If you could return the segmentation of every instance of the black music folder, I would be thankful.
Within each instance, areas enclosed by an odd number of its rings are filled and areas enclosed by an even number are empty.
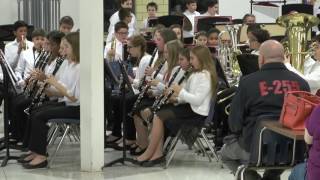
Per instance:
[[[242,55],[237,55],[237,58],[239,66],[243,76],[253,73],[259,70],[258,57],[257,55],[251,54],[240,54]]]

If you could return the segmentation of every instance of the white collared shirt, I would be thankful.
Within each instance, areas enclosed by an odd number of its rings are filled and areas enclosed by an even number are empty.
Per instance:
[[[21,54],[22,53],[18,54],[19,41],[18,43],[16,38],[15,40],[6,44],[5,49],[5,56],[7,61],[13,69],[15,69],[18,63],[19,58],[20,59]],[[26,42],[28,50],[33,48],[33,44],[32,42],[27,40]]]
[[[34,68],[36,63],[36,61],[39,55],[39,53],[38,51],[34,51],[33,48],[22,52],[20,56],[20,58],[17,66],[15,70],[15,73],[17,77],[20,82],[28,78],[31,72]]]
[[[180,92],[178,96],[178,102],[180,103],[185,102],[190,104],[191,108],[194,112],[203,116],[208,116],[210,108],[210,103],[212,95],[211,83],[211,79],[210,74],[208,71],[204,70],[200,72],[195,72],[191,74],[186,83],[184,87]]]
[[[297,70],[289,63],[285,63],[286,66],[289,70],[294,72],[307,81],[310,87],[311,93],[315,94],[320,87],[320,62],[314,60],[310,57],[306,59],[304,63],[304,72],[303,74]]]
[[[115,39],[115,56],[114,60],[122,60],[123,58],[123,43],[121,42],[116,38]],[[107,56],[109,55],[107,55],[109,50],[111,49],[112,42],[110,42],[106,44],[104,52],[104,58],[108,60],[112,60],[113,59],[109,59],[111,58]]]
[[[110,18],[109,21],[110,23],[108,31],[108,35],[106,41],[107,43],[111,41],[112,39],[112,37],[114,33],[115,24],[119,22],[120,20],[119,15],[119,11],[115,12]],[[137,28],[136,25],[136,18],[134,14],[132,13],[131,12],[132,19],[128,26],[129,28],[128,33],[129,33],[128,37],[129,37],[136,33]]]
[[[199,12],[195,11],[192,13],[190,11],[186,10],[183,14],[188,18],[192,25],[192,30],[190,31],[184,31],[183,37],[193,37],[194,35],[194,27],[195,23],[194,20],[195,16],[199,16],[200,14]]]
[[[139,63],[138,68],[136,71],[135,75],[135,79],[133,81],[132,85],[136,90],[139,86],[141,81],[145,74],[145,72],[146,66],[147,68],[151,59],[151,55],[147,54],[145,54],[141,59]]]
[[[67,90],[68,95],[71,96],[75,97],[77,100],[76,102],[71,102],[66,96],[59,98],[59,102],[65,102],[67,106],[79,106],[80,104],[80,64],[78,63],[71,62],[67,60],[65,60],[66,64],[65,68],[61,76],[61,78],[59,81]]]
[[[201,16],[212,16],[208,11],[205,13],[201,14]],[[221,16],[219,14],[215,14],[214,16]]]

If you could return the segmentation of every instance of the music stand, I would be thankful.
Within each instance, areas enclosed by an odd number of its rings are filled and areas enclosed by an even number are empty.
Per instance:
[[[15,160],[19,158],[20,157],[11,156],[10,153],[9,134],[9,99],[8,99],[10,95],[9,89],[10,85],[11,87],[15,87],[15,86],[10,77],[9,70],[8,70],[4,61],[5,61],[5,59],[1,59],[0,62],[1,68],[3,72],[3,76],[4,92],[3,91],[4,97],[4,121],[4,147],[6,151],[6,154],[2,157],[0,157],[0,159],[3,159],[1,166],[2,167],[6,166],[8,161],[11,160]]]
[[[313,15],[313,5],[305,4],[287,4],[282,6],[282,15],[286,15],[292,12],[293,11],[295,11],[299,13],[303,13]]]
[[[232,22],[232,17],[230,16],[196,16],[195,19],[195,33],[199,32],[200,31],[206,31],[206,32],[210,30],[211,28],[215,27],[216,24],[231,24]]]
[[[126,97],[126,87],[128,87],[130,91],[134,92],[133,91],[131,84],[128,78],[128,74],[127,73],[124,65],[123,62],[118,61],[118,63],[120,67],[121,72],[120,83],[121,100],[122,112],[122,118],[123,128],[122,126],[123,132],[123,138],[122,136],[123,144],[123,155],[122,157],[110,162],[105,164],[104,167],[109,167],[113,165],[119,163],[123,163],[121,164],[125,165],[125,162],[129,162],[133,163],[134,161],[133,159],[129,158],[127,158],[126,153],[126,143],[125,143],[127,135],[126,128],[126,115],[127,117],[126,108],[126,101],[125,103]]]
[[[259,70],[258,57],[257,55],[251,54],[242,54],[237,56],[238,63],[243,76],[253,73]]]

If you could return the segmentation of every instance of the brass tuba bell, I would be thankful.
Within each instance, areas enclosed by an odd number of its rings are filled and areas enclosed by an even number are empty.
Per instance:
[[[300,13],[296,13],[292,14],[286,15],[277,18],[276,22],[287,29],[286,34],[286,35],[288,39],[288,52],[291,56],[291,63],[293,67],[302,73],[303,73],[304,69],[304,64],[305,56],[308,54],[307,49],[307,34],[310,29],[314,26],[319,24],[320,20],[316,17],[308,14]]]

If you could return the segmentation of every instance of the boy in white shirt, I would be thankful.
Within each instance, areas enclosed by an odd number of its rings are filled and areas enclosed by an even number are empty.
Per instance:
[[[65,34],[70,33],[74,25],[74,23],[73,19],[69,16],[65,16],[61,18],[59,22],[59,31],[65,33]]]
[[[187,0],[186,3],[186,8],[187,8],[185,12],[183,14],[188,18],[192,25],[192,30],[190,31],[184,31],[183,37],[193,37],[194,35],[194,20],[195,16],[199,16],[200,14],[197,10],[196,12],[197,7],[197,3],[196,0]]]
[[[143,24],[143,28],[147,28],[149,27],[148,24],[148,20],[151,18],[156,18],[157,16],[156,14],[158,9],[158,5],[154,2],[149,2],[146,7],[147,9],[148,17],[144,19]]]
[[[15,70],[15,73],[19,81],[19,85],[23,85],[25,81],[29,76],[35,65],[39,57],[40,52],[43,46],[45,38],[45,31],[42,29],[37,29],[32,32],[32,41],[34,44],[33,48],[30,48],[25,51],[22,52],[17,66]]]
[[[115,24],[120,21],[119,15],[119,11],[117,11],[109,18],[110,23],[108,31],[108,35],[106,41],[106,43],[109,43],[112,39],[112,37],[114,33]],[[129,24],[129,36],[133,35],[135,32],[137,28],[136,27],[136,18],[134,14],[132,13],[131,12],[132,19],[130,23]],[[132,9],[132,0],[120,0],[120,8],[128,8]]]
[[[112,40],[106,44],[104,52],[104,58],[110,61],[115,60],[122,60],[123,58],[123,44],[127,41],[128,33],[128,26],[126,23],[119,21],[121,22],[116,23],[115,27],[114,28],[115,34],[114,32],[114,37],[112,37]]]
[[[219,5],[217,0],[208,0],[207,5],[207,12],[201,15],[206,16],[219,16],[218,12],[219,8]]]
[[[26,23],[23,21],[16,21],[14,24],[14,34],[16,38],[15,40],[6,44],[5,49],[5,54],[7,62],[9,63],[12,69],[15,69],[18,63],[18,61],[20,58],[21,52],[30,48],[32,49],[33,45],[34,44],[26,39],[28,27],[27,23]]]

